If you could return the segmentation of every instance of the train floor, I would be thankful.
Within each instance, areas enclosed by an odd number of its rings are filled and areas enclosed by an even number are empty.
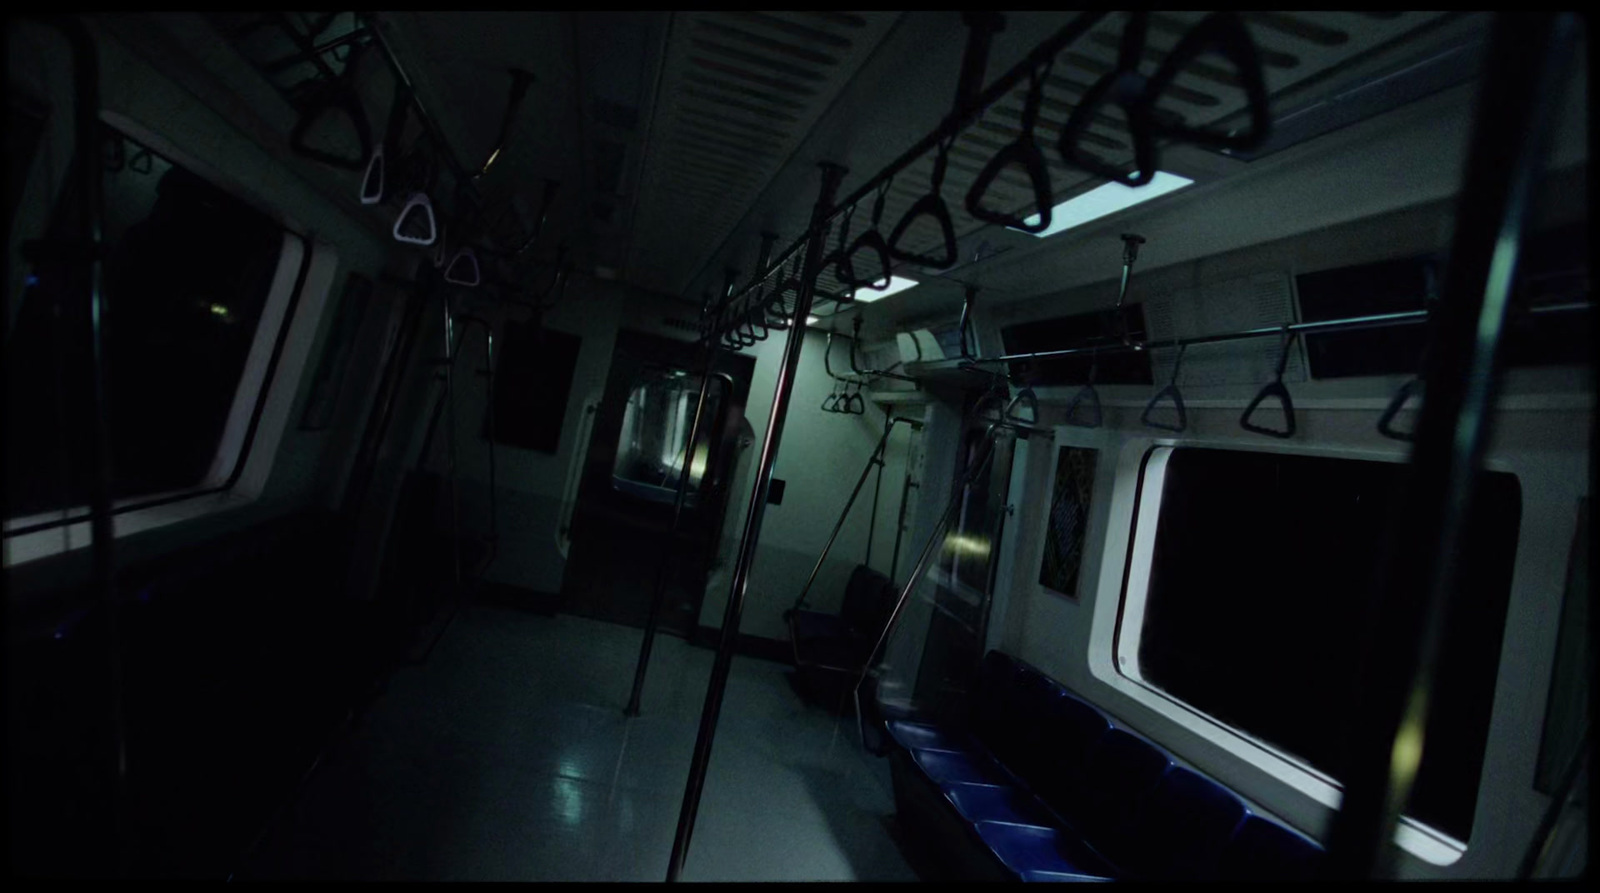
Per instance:
[[[326,756],[296,801],[273,822],[239,874],[239,879],[658,881],[665,877],[713,653],[666,634],[657,641],[639,717],[623,717],[641,634],[637,629],[567,615],[545,616],[475,605],[456,617],[426,664],[397,671],[386,691]],[[910,881],[919,878],[898,846],[887,762],[862,751],[850,714],[841,718],[806,704],[791,690],[781,663],[735,657],[683,879],[707,881]]]

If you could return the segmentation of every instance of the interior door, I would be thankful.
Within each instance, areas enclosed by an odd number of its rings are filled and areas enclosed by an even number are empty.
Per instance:
[[[687,637],[696,625],[713,550],[724,519],[733,458],[735,420],[742,418],[752,359],[721,354],[711,376],[702,428],[691,451],[688,440],[700,391],[703,357],[689,344],[624,330],[620,332],[603,396],[597,411],[571,525],[571,549],[561,589],[564,611],[639,628],[646,624],[659,571],[666,574],[661,629]],[[676,532],[671,529],[679,478],[686,462],[689,468],[689,483]]]

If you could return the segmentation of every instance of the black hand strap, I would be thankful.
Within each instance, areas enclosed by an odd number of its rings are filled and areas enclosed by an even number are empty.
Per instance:
[[[885,205],[887,191],[892,181],[890,177],[879,188],[872,211],[871,228],[856,239],[847,250],[841,263],[841,273],[848,273],[850,278],[840,280],[851,286],[859,288],[864,287],[879,290],[887,289],[891,281],[891,260],[887,244],[879,229]],[[868,251],[875,257],[878,274],[870,278],[860,278],[855,275],[856,259],[864,251]]]
[[[1041,69],[1033,72],[1021,123],[1021,132],[1016,140],[999,150],[975,180],[966,197],[965,205],[968,212],[973,218],[1033,233],[1042,232],[1050,226],[1053,201],[1053,194],[1046,160],[1035,139],[1035,130],[1045,82],[1053,63],[1053,59]],[[1011,165],[1021,165],[1030,179],[1038,222],[1029,224],[1022,217],[982,207],[982,200],[1001,172]]]
[[[1094,386],[1097,369],[1097,351],[1091,354],[1091,364],[1088,378],[1085,384],[1069,403],[1066,409],[1065,420],[1067,424],[1080,427],[1097,428],[1101,426],[1103,419],[1102,405],[1097,391]],[[1079,420],[1077,413],[1079,408],[1086,400],[1093,414],[1086,420]]]
[[[1181,364],[1187,345],[1180,345],[1174,363],[1173,370],[1167,385],[1155,394],[1147,404],[1141,416],[1141,422],[1147,426],[1176,433],[1186,430],[1187,423],[1186,408],[1177,384]],[[1166,398],[1171,399],[1178,416],[1177,425],[1170,425],[1151,419],[1151,412]]]
[[[1247,406],[1240,418],[1240,427],[1252,432],[1282,439],[1292,438],[1296,431],[1296,421],[1291,396],[1282,380],[1290,350],[1299,333],[1288,331],[1286,326],[1286,332],[1276,370],[1274,380],[1263,387]],[[1281,430],[1255,425],[1250,420],[1255,410],[1269,397],[1277,398],[1285,416],[1285,428]]]
[[[946,171],[948,153],[954,141],[953,136],[940,144],[935,159],[930,192],[918,200],[899,221],[892,232],[887,246],[889,254],[896,259],[925,266],[943,269],[953,265],[957,258],[957,244],[950,212],[942,197],[942,185]],[[913,222],[921,216],[932,216],[940,227],[943,238],[942,253],[936,256],[912,253],[900,247],[900,243]]]
[[[1137,70],[1144,51],[1149,12],[1133,11],[1124,27],[1117,65],[1092,85],[1075,107],[1062,129],[1057,148],[1066,162],[1101,177],[1132,187],[1145,185],[1152,180],[1156,171],[1154,136],[1151,126],[1151,104],[1143,101],[1148,92],[1146,79]],[[1114,103],[1122,109],[1127,120],[1129,137],[1134,149],[1135,170],[1131,175],[1082,149],[1081,144],[1091,122],[1106,102]]]
[[[1258,50],[1238,14],[1229,10],[1210,14],[1183,37],[1147,84],[1138,104],[1141,115],[1156,137],[1173,139],[1215,149],[1247,150],[1258,147],[1268,136],[1271,123],[1267,94]],[[1245,93],[1249,127],[1241,132],[1226,132],[1190,127],[1178,121],[1158,122],[1152,119],[1152,109],[1180,72],[1205,53],[1216,53],[1229,63]]]

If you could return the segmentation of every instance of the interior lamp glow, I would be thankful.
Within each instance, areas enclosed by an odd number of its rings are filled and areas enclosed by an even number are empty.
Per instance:
[[[903,277],[891,275],[888,285],[882,290],[866,287],[858,288],[854,293],[854,300],[863,303],[869,303],[918,285],[918,281]]]
[[[1157,171],[1149,184],[1138,187],[1129,187],[1112,181],[1057,205],[1052,210],[1050,227],[1031,235],[1043,238],[1086,223],[1175,191],[1192,184],[1194,180],[1175,174]],[[1031,225],[1036,224],[1039,218],[1037,214],[1024,219]],[[1025,230],[1010,228],[1021,233]]]

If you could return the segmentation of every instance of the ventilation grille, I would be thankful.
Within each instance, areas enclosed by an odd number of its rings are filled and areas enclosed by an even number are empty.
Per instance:
[[[778,12],[675,13],[652,129],[636,229],[647,235],[651,251],[628,264],[640,278],[672,291],[683,288],[688,277],[726,237],[882,38],[899,13]]]

